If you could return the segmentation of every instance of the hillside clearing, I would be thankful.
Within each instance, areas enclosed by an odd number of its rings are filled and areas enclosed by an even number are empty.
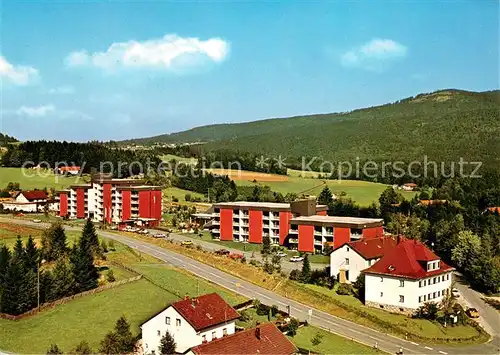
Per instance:
[[[68,177],[61,175],[57,175],[48,170],[44,170],[38,171],[29,169],[15,168],[0,167],[0,189],[5,188],[9,182],[17,182],[20,184],[20,188],[24,190],[50,188],[60,189],[69,187],[70,185],[84,182],[82,178],[78,177]]]

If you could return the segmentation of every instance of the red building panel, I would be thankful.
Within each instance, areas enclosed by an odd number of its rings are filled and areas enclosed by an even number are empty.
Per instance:
[[[111,200],[112,195],[111,192],[111,184],[103,184],[103,200],[104,218],[107,223],[111,223],[112,219]]]
[[[282,211],[280,212],[279,213],[279,221],[280,225],[279,229],[280,241],[280,245],[284,245],[287,234],[288,236],[290,226],[289,223],[292,217],[292,212]]]
[[[127,190],[123,190],[122,193],[122,221],[129,220],[131,216],[131,191]]]
[[[312,225],[299,225],[298,228],[298,250],[302,252],[313,252],[314,250],[314,226]]]
[[[327,211],[325,210],[323,211],[319,211],[318,210],[317,215],[326,216],[327,215]]]
[[[345,228],[335,227],[334,230],[334,248],[341,246],[341,245],[350,241],[350,228]]]
[[[263,212],[259,210],[249,210],[249,242],[254,243],[261,244],[263,237],[262,233],[263,221]]]
[[[68,213],[68,194],[66,193],[60,193],[59,198],[60,196],[60,203],[59,210],[60,208],[59,214],[61,217],[65,217]]]
[[[139,191],[139,217],[144,218],[150,218],[151,216],[151,206],[150,191]]]
[[[152,206],[152,210],[151,217],[156,219],[159,221],[162,217],[162,194],[161,190],[155,190],[151,192]]]
[[[362,230],[363,239],[364,238],[368,238],[366,239],[379,237],[383,236],[383,227],[373,227],[371,228],[366,228]]]
[[[233,210],[231,209],[221,208],[220,211],[220,238],[221,240],[232,241],[233,239]]]
[[[82,188],[80,188],[76,190],[77,206],[77,210],[76,214],[77,218],[85,218],[85,190]]]

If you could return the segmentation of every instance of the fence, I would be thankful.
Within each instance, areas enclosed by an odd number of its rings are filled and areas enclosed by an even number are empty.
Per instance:
[[[29,317],[38,314],[44,310],[52,308],[58,305],[64,304],[81,297],[97,293],[116,287],[132,282],[136,281],[144,277],[140,274],[136,276],[128,279],[110,283],[103,286],[98,287],[94,289],[86,291],[70,296],[62,298],[52,302],[42,304],[39,308],[35,308],[22,314],[18,315],[12,315],[4,313],[0,313],[0,319],[14,320],[14,321]]]

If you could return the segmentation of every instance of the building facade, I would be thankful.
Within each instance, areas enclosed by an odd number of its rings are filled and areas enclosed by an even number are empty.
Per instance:
[[[402,238],[398,238],[397,245],[389,251],[370,267],[363,271],[365,275],[365,303],[369,306],[386,309],[390,311],[411,314],[426,302],[440,303],[446,295],[450,294],[454,269],[445,263],[434,253],[419,241]]]
[[[188,298],[174,303],[158,314],[141,325],[143,345],[143,353],[148,354],[159,353],[158,348],[159,348],[161,339],[167,331],[173,336],[177,345],[176,350],[177,353],[182,353],[195,346],[213,341],[235,333],[235,321],[240,315],[216,293],[204,295],[193,299]]]
[[[4,209],[8,211],[25,212],[31,213],[42,212],[44,209],[45,205],[49,203],[47,193],[41,190],[32,190],[28,191],[21,191],[15,195],[14,199],[5,201],[2,204]]]
[[[396,239],[389,236],[384,236],[373,238],[366,238],[345,243],[335,248],[330,255],[330,275],[335,278],[340,282],[345,283],[351,283],[355,282],[362,271],[368,268],[380,259],[383,255],[396,246]]]
[[[112,223],[122,225],[134,223],[145,226],[156,226],[160,222],[162,214],[162,196],[161,187],[144,185],[142,181],[135,179],[116,179],[105,177],[97,177],[92,179],[91,184],[72,185],[70,189],[58,191],[60,217],[79,218],[91,218],[93,222]]]

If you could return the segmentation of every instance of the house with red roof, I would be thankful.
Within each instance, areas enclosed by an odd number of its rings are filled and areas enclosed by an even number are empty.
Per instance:
[[[80,173],[81,169],[81,167],[79,166],[59,166],[61,167],[56,167],[55,172],[55,173],[59,174],[70,175],[77,175]]]
[[[288,355],[297,353],[297,349],[293,343],[272,323],[264,323],[255,327],[226,336],[222,338],[193,347],[187,354],[191,355],[206,355],[211,354],[224,355],[257,354],[264,355],[268,354],[279,355]]]
[[[235,320],[240,317],[239,313],[225,301],[216,293],[211,293],[195,298],[191,298],[187,297],[180,301],[173,303],[165,309],[141,325],[142,335],[143,353],[148,354],[157,353],[161,339],[167,331],[173,336],[177,345],[176,352],[183,353],[189,349],[198,345],[208,343],[235,333]]]
[[[347,242],[334,249],[330,255],[330,275],[336,278],[339,282],[346,283],[350,283],[355,282],[358,277],[363,270],[369,267],[379,260],[383,255],[396,246],[396,241],[395,237],[389,236],[382,236],[374,238],[364,238],[359,240]]]
[[[4,210],[19,212],[39,212],[43,211],[43,208],[47,203],[48,196],[46,192],[42,190],[28,190],[24,191],[21,191],[15,194],[13,199],[2,203]]]
[[[407,239],[403,237],[398,237],[396,245],[385,253],[378,261],[363,271],[365,275],[365,305],[380,308],[399,313],[411,314],[426,302],[440,303],[444,297],[451,292],[452,276],[453,268],[442,261],[439,257],[420,241]]]

